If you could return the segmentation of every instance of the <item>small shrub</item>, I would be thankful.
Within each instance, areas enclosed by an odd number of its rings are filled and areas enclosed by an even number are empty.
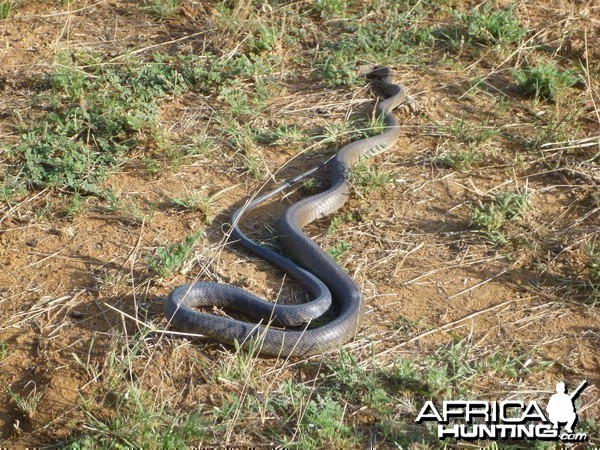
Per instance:
[[[578,80],[577,74],[570,70],[563,70],[558,67],[554,61],[538,61],[536,65],[532,67],[526,67],[518,71],[513,72],[513,76],[519,85],[526,94],[532,95],[536,98],[549,99],[555,100],[564,89],[573,86]]]

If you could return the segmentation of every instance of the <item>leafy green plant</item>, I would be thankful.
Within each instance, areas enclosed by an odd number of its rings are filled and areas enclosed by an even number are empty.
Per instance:
[[[513,72],[513,76],[525,93],[532,95],[537,99],[556,100],[564,89],[572,86],[579,80],[574,71],[560,69],[554,61],[550,60],[538,60],[534,66],[528,66]]]
[[[340,261],[341,256],[348,252],[350,248],[350,244],[344,241],[339,241],[333,246],[327,249],[327,252],[334,260],[335,261],[339,263]]]
[[[450,22],[435,30],[434,34],[455,49],[460,49],[466,44],[477,45],[487,47],[507,48],[520,42],[526,33],[526,29],[521,25],[513,7],[498,9],[493,6],[490,1],[464,12],[459,10],[453,10]]]
[[[0,202],[3,202],[9,204],[26,193],[25,184],[23,180],[16,176],[7,175],[1,182],[0,187]]]
[[[490,1],[479,7],[471,9],[468,13],[455,12],[455,17],[464,27],[466,36],[469,41],[485,45],[507,45],[519,42],[526,33],[526,29],[521,26],[513,6],[502,9],[495,9]]]
[[[315,0],[312,5],[313,10],[320,15],[323,19],[330,19],[338,17],[343,17],[346,10],[347,4],[346,0]]]
[[[161,278],[173,274],[185,264],[193,252],[196,244],[203,234],[201,230],[185,238],[184,242],[176,244],[170,244],[165,247],[160,247],[156,249],[153,256],[147,258],[147,263],[153,274]]]
[[[171,17],[175,14],[183,2],[185,0],[144,0],[143,10],[144,9],[151,12],[163,18]]]
[[[424,49],[434,44],[434,38],[431,32],[431,28],[424,19],[439,7],[435,2],[421,2],[405,9],[392,7],[382,15],[380,8],[374,2],[372,13],[375,19],[367,21],[360,20],[346,25],[338,24],[335,30],[336,38],[323,54],[327,75],[326,79],[332,79],[334,83],[353,84],[358,78],[356,71],[350,73],[346,72],[354,66],[353,61],[376,61],[380,64],[397,64],[404,61],[416,61],[422,56]]]
[[[8,151],[20,164],[16,177],[31,187],[48,187],[67,188],[72,191],[98,194],[109,169],[119,163],[129,149],[135,147],[137,133],[146,128],[152,127],[157,117],[157,101],[168,94],[178,92],[186,85],[180,72],[170,65],[166,57],[156,54],[150,64],[133,59],[122,65],[104,65],[99,58],[85,54],[62,53],[58,58],[46,80],[47,90],[40,96],[48,105],[49,112],[43,119],[25,130],[19,143]]]
[[[352,168],[349,179],[355,190],[361,194],[368,194],[392,182],[394,178],[394,173],[384,171],[378,168],[378,166],[371,164],[364,164],[360,162]]]
[[[480,202],[471,209],[471,224],[489,240],[493,243],[499,245],[505,245],[508,241],[506,237],[501,230],[507,222],[521,219],[526,211],[530,206],[526,191],[521,193],[505,192],[496,195],[493,201],[486,203]]]
[[[283,382],[279,389],[281,394],[274,402],[275,411],[294,420],[295,433],[291,439],[287,439],[283,436],[279,437],[280,442],[285,448],[304,449],[337,448],[352,448],[356,443],[356,437],[349,426],[345,422],[345,407],[326,391],[310,394],[305,386],[289,382]]]
[[[281,33],[271,24],[268,25],[259,21],[256,27],[252,30],[250,35],[246,42],[246,47],[249,53],[259,54],[272,51],[277,47],[281,37]]]
[[[463,170],[471,168],[477,164],[481,160],[481,156],[475,149],[469,149],[465,150],[449,151],[435,158],[435,162],[441,166],[457,170]]]
[[[192,192],[180,198],[174,198],[171,203],[176,207],[183,210],[198,211],[204,215],[205,221],[208,225],[212,222],[213,216],[212,210],[215,200],[214,196],[201,195],[197,192]]]
[[[323,80],[330,85],[337,86],[351,86],[357,83],[358,79],[358,75],[349,62],[349,59],[346,51],[339,51],[333,52],[320,64],[320,75]]]
[[[66,209],[65,209],[67,217],[72,217],[77,215],[82,212],[85,208],[85,204],[83,199],[81,195],[77,192],[75,192],[70,199],[67,199]]]
[[[249,115],[254,112],[250,104],[250,100],[247,94],[242,90],[241,86],[233,84],[227,84],[220,89],[219,95],[225,102],[231,106],[233,115]]]
[[[122,448],[146,448],[151,445],[157,448],[171,449],[186,448],[191,441],[200,440],[206,437],[210,424],[202,415],[201,408],[190,412],[185,411],[179,412],[172,411],[165,405],[155,405],[140,389],[129,387],[126,399],[120,399],[115,415],[110,418],[102,417],[92,410],[86,411],[86,434],[71,439],[64,448],[71,450],[89,449]]]
[[[327,230],[327,234],[334,234],[339,228],[340,224],[345,223],[355,222],[356,218],[353,213],[348,213],[346,214],[338,215],[333,218],[330,223]]]

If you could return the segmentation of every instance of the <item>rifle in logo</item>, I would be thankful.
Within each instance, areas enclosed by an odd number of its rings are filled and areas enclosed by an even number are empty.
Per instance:
[[[557,383],[556,388],[556,393],[550,397],[547,407],[548,418],[552,423],[554,429],[558,429],[560,423],[566,423],[565,431],[569,433],[573,433],[573,427],[577,420],[577,415],[574,403],[574,401],[584,389],[587,384],[587,380],[584,380],[575,390],[574,392],[569,395],[566,392],[566,388],[565,383],[561,382]]]

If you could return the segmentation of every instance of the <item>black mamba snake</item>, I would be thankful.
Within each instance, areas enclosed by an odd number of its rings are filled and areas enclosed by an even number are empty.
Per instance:
[[[213,338],[224,343],[231,344],[236,341],[244,346],[256,341],[258,354],[275,356],[309,356],[337,348],[354,337],[362,322],[364,314],[364,301],[357,285],[340,266],[301,230],[304,226],[337,210],[346,202],[350,192],[348,177],[350,169],[360,160],[377,155],[391,148],[396,142],[400,133],[398,121],[392,113],[393,109],[408,99],[402,86],[392,82],[392,71],[386,67],[375,67],[367,76],[386,99],[377,104],[375,113],[385,121],[384,133],[347,144],[333,158],[303,174],[289,180],[274,190],[256,199],[236,211],[232,216],[232,236],[253,252],[277,266],[301,283],[312,295],[313,301],[298,305],[279,305],[259,298],[237,287],[211,282],[191,283],[177,287],[165,298],[164,311],[170,324],[180,330]],[[279,254],[258,245],[243,234],[238,226],[241,215],[269,198],[310,175],[326,164],[330,171],[330,188],[323,192],[301,200],[289,207],[280,219],[279,228],[285,248],[301,266]],[[216,306],[241,313],[255,320],[259,323],[251,323],[201,312],[191,308],[201,306]],[[336,316],[330,321],[312,329],[307,325],[331,309]]]

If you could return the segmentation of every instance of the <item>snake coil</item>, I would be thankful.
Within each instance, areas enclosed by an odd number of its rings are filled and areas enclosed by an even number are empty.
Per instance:
[[[385,98],[376,105],[376,116],[383,118],[385,128],[383,133],[345,145],[327,164],[330,174],[330,187],[325,191],[299,201],[289,207],[280,219],[279,229],[285,248],[299,264],[257,244],[242,233],[238,226],[242,214],[314,172],[324,164],[288,181],[276,189],[258,198],[236,211],[232,216],[232,236],[248,249],[277,266],[298,281],[311,294],[313,301],[299,305],[280,305],[262,299],[237,287],[213,282],[189,283],[176,288],[165,298],[164,313],[170,324],[180,330],[207,336],[228,344],[236,341],[244,345],[257,340],[259,354],[285,357],[309,356],[337,348],[354,337],[363,321],[364,303],[359,287],[335,261],[301,230],[304,226],[337,210],[346,202],[350,192],[348,177],[350,169],[360,160],[383,153],[395,144],[400,134],[399,124],[392,112],[397,106],[410,99],[402,87],[392,81],[392,71],[386,67],[376,67],[366,75]],[[200,312],[193,309],[200,306],[216,306],[238,312],[257,321],[252,323]],[[307,325],[331,309],[336,315],[329,323],[312,328]]]

